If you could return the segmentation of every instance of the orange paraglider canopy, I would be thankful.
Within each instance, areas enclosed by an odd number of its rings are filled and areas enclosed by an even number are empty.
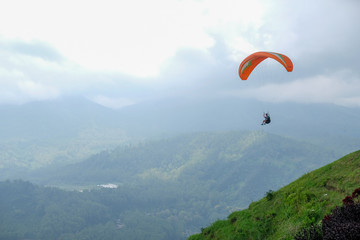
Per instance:
[[[242,80],[246,80],[256,66],[260,63],[267,58],[272,58],[274,59],[283,65],[288,72],[291,72],[293,69],[293,64],[291,60],[286,55],[278,53],[272,52],[257,52],[250,55],[244,59],[241,63],[239,67],[239,75]]]

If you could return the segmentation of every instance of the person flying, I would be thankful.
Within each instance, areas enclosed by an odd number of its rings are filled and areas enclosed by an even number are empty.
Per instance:
[[[270,123],[271,121],[269,113],[265,113],[263,114],[264,118],[264,119],[261,125],[265,125]]]

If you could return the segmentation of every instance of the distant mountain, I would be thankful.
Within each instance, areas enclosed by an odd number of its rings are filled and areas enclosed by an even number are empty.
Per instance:
[[[215,240],[226,239],[288,239],[292,239],[301,228],[319,224],[326,214],[336,207],[342,205],[341,200],[352,193],[356,189],[360,187],[359,177],[360,155],[360,151],[357,151],[319,169],[313,171],[303,176],[297,180],[275,192],[268,191],[263,199],[255,202],[251,203],[247,209],[231,213],[226,220],[219,220],[215,222],[209,227],[201,229],[201,233],[191,236],[188,240],[200,240],[211,239]]]
[[[1,115],[0,122],[0,171],[3,171],[1,175],[11,177],[16,172],[30,169],[34,169],[53,164],[66,164],[70,162],[77,162],[104,149],[108,149],[129,141],[129,138],[123,130],[117,127],[112,123],[118,120],[116,113],[112,110],[91,102],[85,99],[77,98],[63,99],[50,101],[36,102],[20,105],[4,105],[0,106],[0,111]],[[5,171],[9,169],[14,169],[14,171]]]
[[[193,132],[210,131],[261,130],[275,134],[312,142],[321,145],[338,152],[340,156],[355,150],[360,146],[360,130],[358,123],[360,116],[360,110],[324,104],[267,104],[259,102],[232,98],[217,98],[212,99],[176,98],[145,102],[140,103],[115,110],[107,108],[83,98],[64,98],[50,101],[34,102],[21,105],[0,105],[0,169],[13,167],[37,168],[54,163],[63,164],[80,161],[94,153],[126,143],[147,139],[158,138]],[[272,119],[271,125],[265,126],[260,126],[263,111],[270,111]]]
[[[283,135],[308,137],[333,136],[345,136],[358,137],[360,132],[357,121],[360,116],[360,110],[356,108],[348,108],[327,104],[265,103],[231,98],[196,99],[190,98],[182,99],[178,98],[144,102],[118,109],[110,109],[83,98],[63,98],[50,101],[33,102],[22,105],[0,105],[0,129],[1,133],[0,140],[19,138],[28,138],[32,139],[74,136],[80,131],[91,127],[104,128],[120,128],[128,134],[144,137],[204,131],[253,130],[266,128],[260,125],[263,112],[269,111],[272,116],[272,124],[266,127],[269,131]]]
[[[161,181],[165,183],[173,184],[184,191],[195,193],[200,188],[205,192],[217,195],[218,203],[225,210],[234,207],[246,207],[251,201],[260,198],[265,191],[272,189],[276,189],[300,176],[304,173],[324,165],[338,158],[334,152],[311,144],[267,133],[263,131],[230,131],[232,132],[202,133],[195,133],[122,147],[109,151],[105,151],[95,155],[82,162],[53,170],[49,169],[38,171],[29,179],[38,183],[52,185],[75,185],[86,186],[107,183],[113,183],[125,185],[131,185],[135,183],[141,185],[148,185],[151,190],[151,183]]]
[[[116,115],[112,114],[112,110],[101,106],[83,98],[68,98],[48,101],[33,102],[22,105],[0,105],[1,116],[0,121],[1,140],[14,139],[20,138],[25,139],[30,139],[34,140],[69,137],[76,137],[81,130],[96,126],[105,126],[117,119],[113,119]]]

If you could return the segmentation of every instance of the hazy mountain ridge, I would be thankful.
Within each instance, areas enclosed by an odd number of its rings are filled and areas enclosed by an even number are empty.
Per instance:
[[[215,191],[228,200],[222,203],[223,207],[231,206],[245,207],[250,201],[261,197],[263,193],[269,189],[275,189],[293,180],[302,174],[335,160],[337,156],[334,152],[300,141],[271,134],[261,131],[231,131],[233,132],[201,133],[196,133],[120,147],[109,151],[104,151],[81,162],[53,170],[47,169],[37,171],[27,179],[46,185],[76,185],[85,186],[101,184],[110,182],[127,186],[134,184],[149,185],[153,182],[162,182],[172,184],[183,191],[195,192],[199,187],[206,191]]]
[[[205,99],[182,99],[176,98],[136,104],[119,109],[110,109],[82,98],[64,98],[42,102],[34,102],[22,105],[0,105],[1,116],[0,121],[0,148],[2,152],[0,159],[0,168],[16,167],[37,168],[55,163],[60,164],[78,162],[95,153],[105,149],[111,149],[118,145],[143,139],[149,139],[195,132],[246,130],[258,130],[263,129],[270,133],[311,141],[339,152],[338,157],[357,149],[360,134],[357,121],[360,117],[359,110],[332,105],[318,104],[309,105],[299,104],[265,104],[257,101],[252,102],[231,98],[213,98]],[[262,111],[269,111],[272,116],[272,124],[264,127],[260,126],[262,119]]]
[[[77,162],[104,149],[108,149],[129,141],[129,138],[122,129],[112,127],[111,121],[116,121],[116,117],[111,110],[90,102],[88,100],[76,98],[77,99],[63,99],[46,102],[36,102],[22,105],[4,106],[0,106],[0,111],[2,115],[0,119],[0,147],[1,151],[0,162],[0,168],[15,168],[34,169],[53,164],[66,164],[70,162]]]

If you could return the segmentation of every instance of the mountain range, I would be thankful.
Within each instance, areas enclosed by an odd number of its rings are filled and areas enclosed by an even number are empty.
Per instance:
[[[43,168],[23,175],[23,179],[43,185],[75,189],[90,189],[103,184],[113,184],[117,186],[136,188],[140,186],[152,194],[164,197],[176,190],[176,195],[186,196],[190,199],[199,199],[206,202],[206,211],[210,212],[215,211],[213,217],[223,215],[234,209],[245,208],[251,201],[261,198],[265,192],[271,189],[277,189],[307,172],[317,168],[337,159],[336,152],[312,144],[260,131],[230,131],[228,132],[210,132],[195,133],[138,143],[120,147],[98,153],[81,162],[54,168]],[[167,188],[158,189],[159,185]],[[164,189],[168,189],[168,193],[164,193]],[[210,209],[216,206],[216,210]]]
[[[360,110],[325,104],[310,104],[282,103],[266,104],[254,101],[246,101],[241,99],[215,98],[210,99],[178,98],[139,103],[119,109],[110,109],[83,98],[64,98],[51,101],[35,102],[19,105],[0,105],[0,149],[2,153],[0,160],[0,169],[19,168],[34,169],[53,164],[65,165],[69,163],[79,162],[95,153],[121,145],[144,140],[165,137],[194,132],[253,130],[263,130],[269,133],[311,142],[338,152],[338,156],[357,150],[359,144],[360,129],[357,122],[360,117]],[[263,111],[270,111],[272,119],[271,125],[265,126],[260,126]]]

